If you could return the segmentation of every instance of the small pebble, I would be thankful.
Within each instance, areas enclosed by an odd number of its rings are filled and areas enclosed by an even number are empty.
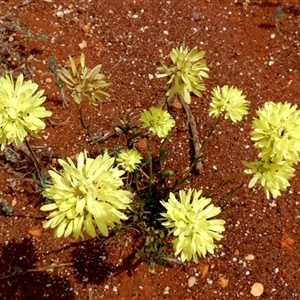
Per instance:
[[[192,276],[188,278],[188,287],[190,288],[195,285],[196,281],[196,277]]]
[[[252,287],[250,292],[254,297],[258,297],[262,295],[264,291],[264,287],[263,284],[257,282],[255,283],[254,283]]]
[[[169,294],[169,290],[170,290],[169,286],[166,286],[166,287],[163,293],[164,295]]]
[[[245,256],[245,260],[250,261],[254,260],[255,258],[253,254],[249,254]]]
[[[271,66],[274,64],[274,60],[273,62],[272,60],[268,62],[268,65]]]
[[[229,283],[228,279],[224,278],[226,277],[220,276],[218,280],[218,284],[223,288],[226,288],[227,287]]]
[[[270,38],[271,36],[271,39],[273,39],[277,36],[274,34],[275,33],[271,34]]]

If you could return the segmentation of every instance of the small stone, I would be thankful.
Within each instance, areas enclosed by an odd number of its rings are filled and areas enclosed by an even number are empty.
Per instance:
[[[48,77],[45,79],[46,84],[47,83],[52,83],[52,78]]]
[[[223,288],[226,288],[227,287],[229,283],[228,279],[224,278],[226,277],[220,276],[218,280],[218,284]]]
[[[201,278],[203,279],[205,278],[207,274],[209,269],[209,265],[207,264],[203,264],[205,265],[200,265],[199,268],[198,268],[201,274]]]
[[[268,65],[271,66],[274,64],[274,60],[273,62],[272,60],[268,62]]]
[[[257,282],[255,283],[254,283],[252,287],[250,292],[254,297],[258,297],[262,295],[264,291],[264,287],[263,284]]]
[[[277,36],[274,34],[275,33],[271,34],[270,38],[271,36],[271,39],[273,39]]]
[[[138,142],[137,141],[136,146],[137,150],[145,150],[147,147],[147,139],[144,138],[142,139]]]
[[[169,294],[169,290],[170,290],[169,286],[166,286],[166,287],[163,293],[164,295]]]
[[[254,260],[255,258],[256,257],[252,254],[248,254],[245,256],[245,260],[250,261]]]
[[[84,33],[88,34],[89,33],[91,29],[89,25],[80,23],[79,26],[79,27]]]
[[[37,227],[33,227],[27,230],[28,234],[36,238],[40,238],[42,234],[42,232],[41,228]]]
[[[135,102],[134,107],[137,108],[141,108],[142,106],[141,102],[140,101],[136,101],[138,102]]]
[[[163,34],[168,35],[169,33],[166,29],[165,31],[164,29]]]
[[[179,110],[183,109],[182,108],[182,104],[178,101],[174,101],[176,102],[172,103],[171,107],[174,111]]]
[[[155,77],[153,75],[149,73],[148,76],[149,80],[151,80]]]
[[[83,40],[79,45],[80,49],[83,49],[87,47],[87,41]]]
[[[196,281],[196,277],[192,276],[188,278],[188,287],[190,288],[195,285]]]

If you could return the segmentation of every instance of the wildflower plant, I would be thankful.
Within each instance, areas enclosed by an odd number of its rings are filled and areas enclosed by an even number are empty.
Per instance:
[[[221,213],[221,209],[211,204],[210,205],[211,199],[202,196],[202,191],[190,189],[186,192],[180,189],[179,194],[180,201],[178,201],[173,193],[170,193],[168,201],[161,201],[161,204],[166,208],[167,212],[161,214],[164,218],[162,225],[172,230],[169,232],[174,235],[176,238],[172,241],[174,249],[176,255],[180,254],[182,262],[193,260],[198,264],[198,256],[205,256],[207,252],[213,254],[216,246],[213,241],[215,240],[219,241],[222,237],[221,233],[226,229],[224,227],[225,221],[220,219],[210,219]]]
[[[80,65],[77,67],[75,62],[72,57],[69,57],[70,65],[70,69],[61,68],[58,73],[59,78],[61,79],[68,89],[72,91],[72,95],[76,103],[79,104],[81,103],[83,97],[86,97],[92,105],[97,105],[96,101],[105,102],[109,96],[109,94],[103,90],[112,84],[106,82],[106,76],[100,72],[102,67],[100,64],[96,66],[91,70],[86,67],[85,60],[85,56],[82,52],[80,59]]]
[[[126,150],[122,150],[118,155],[117,160],[118,165],[123,169],[128,172],[133,172],[141,162],[142,158],[141,154],[135,149],[124,149]]]
[[[47,111],[41,104],[47,99],[43,96],[44,90],[37,91],[38,85],[29,80],[24,82],[24,77],[21,73],[18,77],[15,83],[12,76],[13,75],[9,74],[0,78],[0,137],[1,151],[8,145],[12,143],[16,145],[23,142],[28,134],[30,134],[37,138],[39,137],[38,132],[46,127],[45,123],[41,119],[52,115],[51,111]]]
[[[300,112],[297,108],[297,104],[292,106],[290,103],[274,103],[273,101],[265,103],[264,107],[260,108],[257,112],[258,118],[253,119],[252,127],[253,129],[250,135],[255,147],[260,151],[259,156],[265,161],[269,159],[275,162],[279,162],[284,160],[292,164],[299,162],[300,152]]]
[[[209,69],[206,64],[205,55],[205,51],[198,51],[197,47],[195,47],[191,50],[187,47],[182,47],[177,48],[173,48],[170,53],[170,57],[172,61],[172,63],[169,67],[162,63],[162,67],[158,67],[159,74],[155,75],[159,78],[165,77],[169,77],[167,84],[170,86],[166,94],[170,99],[177,94],[181,94],[184,100],[187,104],[191,104],[191,93],[193,93],[199,97],[203,96],[201,92],[207,90],[202,78],[208,78],[208,73]]]
[[[226,85],[221,88],[218,86],[213,89],[212,94],[212,100],[210,104],[209,115],[211,115],[215,118],[217,118],[223,113],[225,113],[225,119],[230,118],[235,124],[237,121],[241,121],[242,117],[248,113],[249,105],[245,95],[242,94],[242,90],[232,86],[232,88]]]
[[[123,185],[122,176],[125,172],[114,165],[115,159],[105,152],[94,159],[87,156],[87,151],[79,153],[76,166],[70,158],[65,161],[61,159],[57,160],[63,169],[59,171],[53,170],[49,170],[50,180],[47,187],[42,194],[47,198],[53,200],[53,203],[42,206],[40,210],[47,211],[53,211],[47,216],[48,222],[43,226],[46,228],[56,228],[55,233],[55,237],[74,235],[75,239],[84,238],[83,231],[92,237],[97,235],[97,228],[104,236],[108,236],[108,227],[112,227],[127,218],[124,212],[129,206],[131,202],[129,191],[121,189]]]
[[[168,88],[165,99],[156,106],[143,111],[133,119],[114,126],[113,131],[106,136],[125,134],[125,143],[121,146],[117,145],[114,151],[100,150],[97,144],[98,155],[94,158],[89,157],[86,149],[77,155],[76,163],[70,158],[58,159],[59,167],[51,170],[39,177],[41,182],[39,190],[48,202],[41,207],[42,211],[49,212],[44,228],[55,228],[55,237],[67,237],[72,235],[75,239],[84,238],[85,234],[95,238],[99,234],[107,237],[112,230],[119,231],[123,228],[134,228],[142,235],[143,245],[136,250],[137,257],[147,262],[153,272],[155,263],[165,264],[172,260],[178,262],[193,261],[197,264],[200,258],[213,253],[222,237],[225,229],[225,221],[217,218],[222,209],[214,205],[212,197],[217,189],[231,181],[230,179],[216,186],[214,190],[204,195],[201,190],[190,188],[186,191],[183,185],[194,176],[208,142],[222,116],[235,123],[241,121],[248,112],[250,104],[241,90],[234,86],[215,87],[212,91],[209,113],[216,120],[205,140],[200,142],[197,132],[196,123],[189,106],[191,102],[191,94],[201,97],[205,87],[203,79],[208,77],[208,69],[205,58],[205,51],[199,51],[196,47],[191,50],[187,47],[173,48],[170,54],[171,66],[163,64],[158,69],[157,78],[167,77]],[[294,164],[300,160],[300,135],[298,131],[300,124],[300,115],[296,105],[268,102],[265,106],[257,111],[258,118],[253,119],[251,137],[258,152],[258,159],[253,162],[242,161],[245,167],[243,174],[252,176],[249,185],[250,189],[257,184],[262,185],[267,198],[278,196],[290,185],[289,181],[295,174]],[[29,132],[35,136],[46,126],[40,119],[52,114],[39,106],[45,101],[42,91],[35,93],[38,87],[30,82],[23,84],[23,76],[18,79],[15,87],[11,77],[0,78],[0,141],[2,145],[21,142]],[[111,84],[106,81],[106,76],[100,73],[102,65],[98,65],[91,70],[86,67],[84,54],[81,54],[79,66],[70,56],[70,68],[56,69],[56,65],[51,65],[60,88],[64,86],[71,91],[80,116],[81,124],[91,136],[89,129],[83,122],[81,107],[83,98],[87,98],[92,105],[97,105],[97,101],[107,101],[109,94],[104,90]],[[180,101],[187,115],[195,151],[195,156],[186,172],[179,178],[174,170],[168,168],[169,136],[177,123],[167,109],[176,96]],[[144,151],[138,148],[135,142],[142,137],[146,144]],[[229,198],[243,186],[243,182],[230,192]],[[178,259],[168,255],[168,248],[173,245],[174,254]]]
[[[295,174],[295,169],[289,164],[285,161],[275,162],[259,160],[254,162],[243,162],[247,169],[244,170],[245,173],[253,176],[249,183],[249,188],[251,188],[257,183],[261,185],[264,189],[267,199],[270,199],[270,193],[274,199],[275,198],[281,195],[281,191],[285,191],[290,185],[289,181]]]
[[[167,111],[162,109],[163,108],[150,107],[150,109],[143,112],[141,116],[142,127],[144,128],[148,128],[150,132],[156,135],[160,138],[166,138],[170,131],[175,125],[175,121],[172,117]]]
[[[260,184],[264,189],[268,200],[271,194],[273,198],[281,195],[281,191],[285,191],[290,184],[289,180],[296,174],[293,165],[299,162],[300,148],[300,135],[299,131],[300,121],[300,112],[297,108],[297,104],[292,106],[290,103],[275,103],[271,101],[265,103],[264,107],[260,108],[257,112],[258,118],[254,118],[252,125],[252,131],[250,134],[251,138],[254,142],[254,147],[259,150],[259,161],[249,162],[244,161],[243,164],[248,168],[243,172],[254,176],[249,183],[249,188],[253,187],[256,183]]]

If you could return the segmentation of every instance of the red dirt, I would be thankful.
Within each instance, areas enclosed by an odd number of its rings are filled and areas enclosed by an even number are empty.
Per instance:
[[[84,51],[88,67],[103,64],[102,72],[109,74],[111,102],[105,103],[95,110],[88,105],[84,106],[84,115],[93,133],[102,134],[126,114],[134,115],[156,103],[164,97],[164,80],[155,78],[156,69],[161,60],[166,60],[171,49],[183,44],[205,50],[210,76],[206,81],[207,93],[201,100],[193,97],[191,106],[201,140],[206,137],[214,121],[208,115],[210,92],[217,85],[233,85],[242,89],[250,103],[250,112],[242,122],[234,124],[228,120],[221,121],[205,152],[203,174],[193,177],[185,186],[209,191],[221,181],[243,171],[241,160],[254,160],[257,154],[250,139],[251,121],[257,109],[267,101],[286,101],[300,105],[299,80],[299,53],[300,4],[296,1],[246,1],[152,0],[60,1],[8,1],[0,1],[1,20],[9,22],[5,16],[10,12],[12,20],[19,20],[21,28],[29,30],[34,36],[28,38],[29,32],[12,30],[9,43],[21,57],[15,60],[5,57],[1,67],[2,73],[14,69],[14,74],[23,73],[45,89],[47,109],[53,111],[52,125],[48,122],[40,140],[30,139],[38,155],[49,167],[57,162],[44,156],[52,154],[63,157],[77,154],[85,148],[93,152],[94,148],[86,142],[86,136],[80,125],[71,97],[67,93],[68,109],[64,109],[52,75],[47,66],[49,57],[54,56],[59,65],[67,65],[69,55],[77,58]],[[262,189],[245,187],[235,195],[220,217],[226,221],[226,231],[214,254],[200,259],[199,264],[189,263],[167,267],[157,266],[155,274],[148,273],[147,264],[136,265],[135,250],[140,243],[136,231],[121,234],[119,244],[114,237],[76,241],[71,238],[54,239],[52,230],[46,230],[41,226],[47,214],[40,211],[41,200],[30,177],[34,169],[32,162],[23,157],[15,163],[9,162],[0,152],[0,196],[14,206],[11,216],[0,215],[0,299],[86,299],[90,300],[109,299],[193,300],[198,299],[253,299],[250,290],[255,282],[263,283],[264,292],[260,298],[271,300],[300,300],[300,206],[299,169],[289,189],[275,200],[267,200]],[[170,167],[182,175],[191,162],[191,134],[184,129],[184,113],[172,112],[177,124],[170,137]],[[213,201],[215,205],[222,205],[231,189],[238,184],[238,180],[231,185],[223,187]],[[101,147],[111,149],[125,142],[116,136],[101,144]],[[274,25],[272,17],[279,4],[283,6],[284,14]],[[187,279],[193,275],[197,282],[189,288]],[[80,49],[81,41],[87,41],[87,47]],[[57,267],[47,268],[55,263]]]

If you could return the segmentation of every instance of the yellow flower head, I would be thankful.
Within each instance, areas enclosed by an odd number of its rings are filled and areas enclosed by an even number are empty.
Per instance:
[[[279,162],[285,159],[289,164],[298,163],[300,156],[300,112],[297,108],[297,104],[292,106],[290,103],[281,103],[267,102],[264,106],[257,111],[258,118],[254,118],[252,125],[253,130],[251,133],[251,139],[255,142],[254,146],[260,150],[259,158],[260,156],[264,161],[269,159],[275,162]]]
[[[128,208],[131,201],[130,197],[130,192],[120,189],[123,184],[121,177],[125,172],[114,166],[114,158],[110,157],[107,152],[93,159],[87,157],[87,152],[85,151],[79,154],[77,158],[77,166],[75,166],[71,159],[67,157],[67,161],[62,160],[58,160],[63,169],[59,172],[55,171],[49,171],[51,179],[46,189],[43,193],[45,197],[54,201],[54,203],[42,206],[40,210],[47,211],[55,210],[47,216],[48,222],[43,226],[46,228],[56,228],[55,233],[55,237],[68,237],[72,232],[76,239],[83,236],[82,230],[92,237],[96,237],[96,226],[104,236],[108,236],[108,226],[113,226],[121,220],[128,219],[122,211]]]
[[[225,119],[230,118],[234,123],[241,120],[243,116],[248,113],[248,102],[245,98],[247,97],[241,93],[243,91],[235,87],[230,87],[226,85],[221,88],[218,86],[212,90],[212,101],[210,104],[209,114],[216,118],[218,118],[225,111]]]
[[[221,232],[225,230],[224,225],[226,221],[219,219],[210,220],[221,212],[221,209],[210,204],[211,200],[210,198],[201,197],[202,190],[198,191],[191,189],[189,189],[187,193],[181,189],[179,192],[180,201],[178,201],[173,193],[171,193],[167,202],[161,201],[162,205],[167,209],[167,212],[161,214],[166,221],[161,224],[171,229],[171,233],[176,237],[173,241],[173,246],[175,251],[175,255],[181,254],[181,259],[184,263],[185,260],[193,260],[198,264],[198,256],[205,256],[207,252],[214,253],[214,249],[216,246],[214,243],[214,239],[218,241],[222,238]]]
[[[141,116],[142,126],[143,128],[147,128],[153,133],[159,137],[162,138],[168,137],[167,136],[169,132],[175,125],[175,121],[171,115],[166,111],[161,108],[151,107],[148,111],[144,111]]]
[[[112,84],[106,82],[106,76],[100,73],[101,68],[102,66],[100,64],[91,70],[86,67],[85,62],[85,57],[83,53],[81,55],[80,65],[77,70],[74,60],[69,56],[71,71],[65,68],[61,68],[58,74],[60,78],[66,85],[68,89],[72,91],[72,95],[76,103],[79,104],[81,103],[83,97],[87,97],[92,105],[97,105],[96,100],[103,102],[106,101],[109,94],[102,90]]]
[[[171,97],[178,93],[182,95],[186,103],[189,104],[191,103],[190,93],[193,93],[199,97],[203,96],[200,92],[206,90],[205,86],[203,82],[203,77],[208,78],[208,74],[207,73],[209,70],[206,64],[205,55],[205,51],[198,52],[197,47],[193,48],[190,52],[188,47],[181,47],[179,48],[175,48],[171,50],[170,56],[172,63],[170,68],[163,64],[157,69],[162,73],[155,75],[159,78],[164,77],[169,77],[169,81],[166,83],[170,85],[170,89],[167,91],[166,95]]]
[[[267,199],[269,199],[271,192],[273,199],[281,195],[281,191],[285,191],[289,185],[290,187],[289,181],[295,174],[295,169],[285,161],[277,162],[279,163],[271,162],[267,162],[261,160],[253,162],[249,162],[243,161],[243,163],[248,169],[243,170],[247,174],[253,174],[253,177],[249,183],[249,188],[251,188],[257,183],[261,185],[264,188]]]
[[[0,138],[1,150],[5,149],[5,146],[12,143],[16,144],[23,142],[28,133],[32,134],[33,136],[38,137],[38,132],[45,128],[45,123],[40,119],[42,118],[52,116],[51,112],[46,110],[46,109],[40,105],[45,101],[46,97],[42,96],[45,91],[41,90],[36,93],[38,86],[30,80],[23,83],[24,78],[22,74],[20,74],[15,84],[11,75],[7,75],[0,78]]]
[[[128,149],[124,150],[119,153],[116,161],[118,162],[119,166],[121,166],[125,171],[132,172],[135,170],[137,165],[141,163],[142,156],[141,155],[137,150],[133,149]]]

